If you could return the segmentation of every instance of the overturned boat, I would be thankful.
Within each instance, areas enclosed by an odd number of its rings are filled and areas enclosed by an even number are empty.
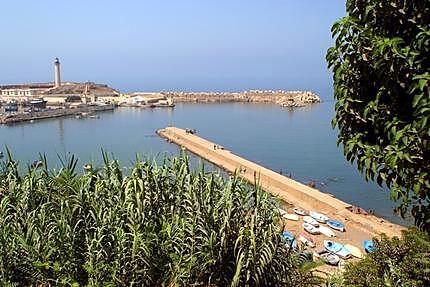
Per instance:
[[[310,216],[316,220],[321,223],[326,223],[329,218],[323,214],[313,211],[311,211],[310,214]]]
[[[332,219],[330,219],[326,221],[326,224],[333,229],[343,232],[345,231],[345,227],[344,224],[339,221]]]
[[[338,256],[344,259],[346,259],[350,257],[351,256],[351,252],[343,245],[337,242],[332,241],[328,240],[324,240],[324,246],[326,250],[337,255]]]

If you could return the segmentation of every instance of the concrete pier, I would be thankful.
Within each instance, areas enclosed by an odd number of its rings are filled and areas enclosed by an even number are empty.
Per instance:
[[[361,247],[362,240],[369,239],[379,234],[384,233],[390,236],[399,236],[403,227],[389,222],[384,219],[368,214],[357,214],[353,212],[353,206],[317,189],[305,185],[287,177],[281,175],[269,169],[238,156],[227,150],[217,144],[201,138],[194,134],[190,133],[185,130],[173,127],[170,127],[156,131],[158,134],[170,141],[179,145],[210,162],[231,173],[236,172],[238,176],[253,184],[257,180],[264,190],[280,198],[289,208],[292,214],[291,206],[300,207],[307,210],[313,210],[324,214],[331,218],[344,222],[347,232],[335,232],[337,237],[335,240],[340,242],[353,244],[358,247]],[[295,222],[291,221],[286,221],[287,229],[294,232],[299,233],[303,230],[301,225],[302,221]],[[323,239],[328,239],[323,235],[319,235],[315,237],[320,247]]]

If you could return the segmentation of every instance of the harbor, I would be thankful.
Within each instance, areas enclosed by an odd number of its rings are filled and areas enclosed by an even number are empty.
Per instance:
[[[77,107],[69,108],[64,108],[46,109],[35,111],[30,112],[10,113],[0,114],[0,124],[13,124],[23,122],[29,122],[46,119],[63,117],[74,116],[80,116],[100,112],[109,111],[113,111],[116,106],[106,104],[104,105],[85,105]]]
[[[198,136],[191,130],[186,130],[174,127],[168,127],[157,131],[158,135],[170,142],[176,144],[223,169],[231,174],[235,174],[239,177],[251,183],[257,182],[266,191],[279,198],[283,204],[279,208],[287,214],[294,214],[293,208],[298,208],[308,211],[316,211],[330,218],[343,223],[345,227],[346,232],[335,231],[335,240],[341,243],[361,247],[364,241],[383,233],[389,236],[399,236],[403,227],[368,213],[364,210],[342,201],[328,194],[294,180],[248,160],[238,156],[219,144],[209,141]],[[293,220],[285,219],[285,229],[298,236],[303,230],[303,221],[300,216],[298,220],[292,215]],[[316,250],[323,249],[323,241],[331,238],[321,234],[314,237],[316,241]]]

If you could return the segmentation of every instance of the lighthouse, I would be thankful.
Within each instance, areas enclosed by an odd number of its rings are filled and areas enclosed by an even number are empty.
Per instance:
[[[60,62],[58,58],[55,58],[54,64],[55,68],[55,87],[59,87],[61,86],[61,82],[60,67]]]

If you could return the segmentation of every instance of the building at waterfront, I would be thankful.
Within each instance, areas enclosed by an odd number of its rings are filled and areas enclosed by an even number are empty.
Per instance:
[[[49,89],[54,87],[54,83],[34,83],[30,84],[26,84],[8,85],[4,85],[0,86],[0,95],[4,98],[18,99],[21,97],[29,97],[36,96]]]
[[[104,84],[98,84],[91,82],[82,83],[70,82],[61,82],[61,70],[59,57],[54,59],[54,81],[46,83],[36,83],[26,84],[6,85],[0,86],[0,101],[9,102],[7,101],[27,102],[33,99],[38,98],[45,100],[50,104],[85,103],[100,101],[107,102],[114,102],[119,97],[120,93],[117,91]]]

